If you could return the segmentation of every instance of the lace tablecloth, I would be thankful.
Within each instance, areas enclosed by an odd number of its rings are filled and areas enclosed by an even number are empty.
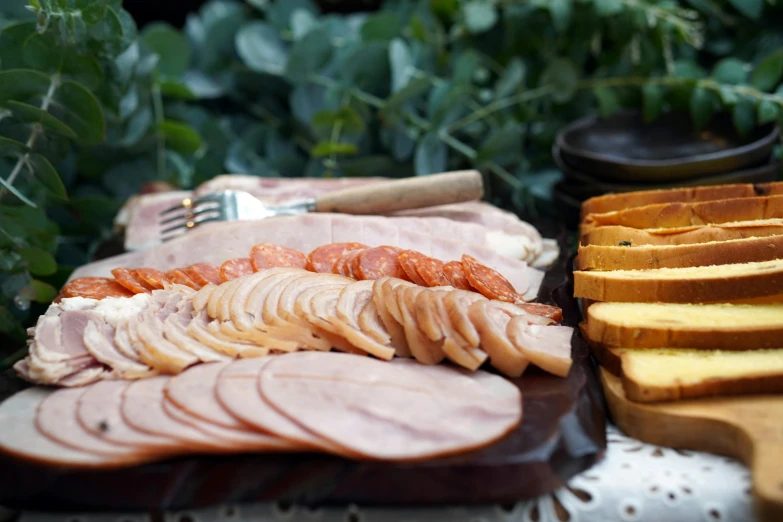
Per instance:
[[[635,522],[701,522],[754,521],[750,474],[746,467],[733,459],[697,452],[675,450],[642,443],[626,436],[614,427],[609,426],[607,456],[594,467],[572,479],[567,487],[533,500],[507,506],[488,506],[386,509],[358,507],[311,509],[271,504],[217,506],[193,511],[164,513],[163,522],[451,522],[606,522],[612,521]],[[55,515],[29,512],[20,513],[18,522],[154,522],[160,518],[145,514],[108,513],[96,515],[68,514]],[[0,510],[0,522],[14,518],[16,514]]]

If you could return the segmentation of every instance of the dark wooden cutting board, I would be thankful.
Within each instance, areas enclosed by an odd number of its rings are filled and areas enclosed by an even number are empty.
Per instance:
[[[321,454],[206,456],[191,456],[136,467],[109,471],[80,471],[43,467],[0,455],[0,504],[11,508],[53,511],[141,510],[182,509],[229,502],[284,501],[313,506],[351,503],[386,506],[495,503],[510,503],[538,496],[562,487],[571,476],[588,468],[601,457],[606,446],[604,410],[598,381],[586,344],[576,335],[572,344],[574,366],[565,380],[531,368],[522,378],[511,379],[523,393],[523,422],[511,435],[483,450],[457,456],[407,464],[396,464],[348,460]],[[563,256],[548,270],[538,300],[562,306],[566,324],[576,326],[580,319],[567,269],[570,259],[562,242]],[[23,386],[10,372],[0,376],[0,401]]]

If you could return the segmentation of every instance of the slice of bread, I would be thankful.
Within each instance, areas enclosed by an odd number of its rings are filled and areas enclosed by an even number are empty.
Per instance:
[[[702,202],[658,204],[599,214],[589,214],[580,227],[581,236],[597,226],[617,225],[640,229],[653,228],[667,228],[777,218],[783,218],[783,196],[766,196],[729,199]]]
[[[618,194],[610,194],[591,198],[585,201],[582,206],[582,218],[591,213],[602,213],[654,204],[681,202],[686,203],[691,202],[783,194],[783,182],[756,184],[738,184],[655,190],[640,191]]]
[[[591,344],[596,343],[610,347],[649,348],[685,348],[741,351],[768,348],[783,348],[783,304],[753,305],[718,304],[596,303],[587,310],[587,324],[584,334]]]
[[[668,401],[720,395],[741,395],[783,392],[783,349],[759,350],[746,352],[706,350],[670,349],[626,349],[620,352],[623,387],[627,398],[632,401],[643,402]]]
[[[665,228],[638,229],[622,226],[604,226],[592,228],[581,239],[580,244],[585,245],[616,246],[641,245],[674,245],[695,244],[755,237],[765,237],[783,235],[783,219],[769,219],[763,220],[733,222],[709,225],[698,225],[682,227]]]
[[[577,265],[580,270],[635,270],[665,268],[674,268],[731,264],[766,261],[783,258],[783,236],[740,239],[726,241],[684,245],[605,246],[593,245],[579,246]]]
[[[694,303],[724,302],[783,294],[783,260],[701,267],[673,268],[664,268],[645,270],[587,271],[574,271],[574,297],[597,301],[620,302],[649,302]]]

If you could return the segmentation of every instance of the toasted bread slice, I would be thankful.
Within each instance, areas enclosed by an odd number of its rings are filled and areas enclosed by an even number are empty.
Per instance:
[[[725,302],[783,294],[783,260],[700,267],[674,268],[664,268],[644,270],[588,271],[574,271],[574,297],[597,301],[620,302],[649,302],[696,303]]]
[[[632,401],[645,402],[668,401],[720,395],[740,395],[783,392],[783,349],[760,350],[745,352],[709,350],[669,349],[624,349],[619,355],[622,367],[622,383],[627,398]]]
[[[636,270],[662,268],[674,268],[731,264],[766,261],[783,258],[783,236],[740,239],[688,245],[615,246],[607,246],[589,245],[579,248],[577,265],[580,270]]]
[[[596,226],[619,225],[638,229],[679,227],[777,218],[783,218],[783,194],[778,196],[750,197],[690,203],[672,203],[656,204],[599,214],[589,214],[580,227],[580,234],[584,235]]]
[[[783,304],[753,305],[738,305],[725,303],[713,304],[611,303],[596,303],[588,309],[586,335],[590,342],[613,347],[654,348],[658,347],[730,350],[740,351],[767,348],[783,348]]]
[[[610,194],[591,198],[585,201],[582,206],[582,218],[591,213],[603,213],[654,204],[680,202],[684,203],[770,195],[783,194],[783,182],[759,184],[738,184],[655,190],[640,191],[618,194]]]
[[[664,245],[678,245],[708,243],[708,242],[783,235],[783,219],[760,220],[735,222],[710,225],[697,225],[684,227],[666,228],[638,229],[622,226],[603,226],[593,228],[582,237],[580,243],[584,245],[615,246]]]

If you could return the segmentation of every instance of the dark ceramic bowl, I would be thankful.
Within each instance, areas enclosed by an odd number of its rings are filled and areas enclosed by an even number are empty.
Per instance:
[[[738,171],[760,164],[770,155],[779,135],[779,128],[772,123],[757,127],[748,136],[740,137],[735,131],[730,115],[723,113],[716,115],[706,129],[700,132],[694,131],[689,114],[669,112],[647,126],[638,111],[623,111],[607,119],[588,117],[577,121],[563,128],[555,140],[563,161],[573,168],[602,180],[620,182],[672,182]]]
[[[573,168],[563,160],[559,150],[555,144],[552,151],[554,160],[558,168],[563,172],[567,187],[566,188],[570,194],[583,200],[592,197],[610,193],[620,193],[645,190],[651,190],[681,187],[740,183],[763,183],[777,180],[780,172],[780,164],[771,155],[760,165],[744,170],[716,175],[689,179],[678,182],[654,183],[619,183],[607,182]]]

